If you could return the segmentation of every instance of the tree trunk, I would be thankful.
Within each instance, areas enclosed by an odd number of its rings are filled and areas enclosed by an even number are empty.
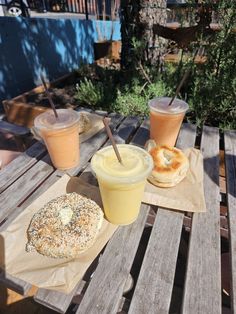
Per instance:
[[[151,65],[158,65],[160,62],[160,57],[163,52],[163,39],[156,36],[153,32],[153,24],[158,24],[165,25],[167,16],[166,11],[166,0],[121,0],[121,34],[122,40],[121,63],[122,67],[126,69],[137,67],[139,63]]]

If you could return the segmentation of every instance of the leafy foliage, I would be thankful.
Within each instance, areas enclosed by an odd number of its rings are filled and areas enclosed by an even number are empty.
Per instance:
[[[152,98],[165,95],[170,95],[171,90],[160,76],[155,82],[147,84],[141,75],[137,72],[135,76],[130,74],[124,73],[117,71],[117,73],[109,73],[109,70],[101,71],[101,68],[97,68],[97,73],[95,77],[91,78],[91,74],[89,70],[87,74],[90,78],[84,77],[80,83],[76,85],[76,93],[75,97],[79,102],[82,105],[88,106],[94,109],[101,109],[111,111],[118,112],[124,115],[138,115],[143,117],[148,115],[148,101]],[[115,80],[117,75],[120,80]]]
[[[165,95],[168,95],[168,89],[162,80],[156,81],[155,83],[146,85],[141,85],[138,80],[134,80],[133,85],[130,87],[125,86],[122,91],[118,89],[116,101],[112,106],[112,110],[120,112],[126,115],[131,115],[147,116],[149,112],[148,105],[148,101],[152,98]]]
[[[236,48],[235,50],[236,34],[235,30],[236,24],[236,2],[232,0],[217,2],[219,21],[222,29],[203,41],[200,37],[189,49],[180,51],[180,61],[176,64],[163,63],[156,66],[149,67],[145,66],[140,63],[135,63],[135,67],[130,72],[125,72],[121,70],[113,70],[96,67],[95,71],[83,71],[83,79],[77,87],[77,91],[76,98],[84,105],[88,105],[95,109],[101,109],[119,112],[125,115],[131,115],[148,116],[148,101],[152,98],[159,96],[172,96],[178,83],[181,79],[187,68],[191,68],[191,73],[181,90],[181,93],[177,96],[187,101],[190,106],[190,110],[187,114],[186,118],[200,126],[203,124],[220,127],[222,129],[230,128],[236,130]],[[200,47],[205,49],[206,62],[202,64],[194,64],[193,59],[194,51]],[[142,41],[138,42],[133,40],[133,47],[137,47],[134,55],[139,54],[143,47]]]
[[[102,101],[104,97],[103,87],[101,82],[93,82],[89,79],[86,78],[78,84],[76,86],[77,93],[75,96],[76,99],[80,101],[80,102],[93,108],[97,105],[101,104]]]
[[[236,17],[236,4],[234,0],[231,4],[230,9],[222,3],[219,9],[223,17],[221,20],[222,30],[216,33],[214,40],[209,42],[205,48],[206,50],[207,62],[200,66],[194,68],[193,74],[188,92],[188,101],[194,113],[194,119],[199,125],[203,124],[207,124],[220,127],[221,128],[232,128],[236,129],[236,107],[235,103],[236,91],[236,59],[235,40],[236,35],[233,29],[235,27]]]

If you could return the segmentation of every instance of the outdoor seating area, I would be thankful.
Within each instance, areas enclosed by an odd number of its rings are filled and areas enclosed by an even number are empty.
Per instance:
[[[227,189],[226,190],[230,244],[230,266],[221,261],[220,212],[220,205],[223,199],[219,185],[219,158],[220,140],[218,128],[204,127],[197,139],[196,126],[183,123],[176,146],[182,149],[193,147],[200,141],[200,149],[204,158],[204,184],[207,213],[193,213],[190,237],[186,237],[184,230],[185,207],[182,212],[143,204],[138,218],[134,223],[127,226],[120,226],[95,261],[95,266],[89,268],[81,280],[77,283],[75,288],[68,294],[57,291],[34,287],[34,300],[47,307],[61,313],[65,313],[72,303],[76,313],[156,313],[179,312],[181,308],[184,313],[221,313],[223,296],[221,276],[224,272],[222,267],[226,267],[230,272],[231,289],[226,292],[234,307],[234,294],[235,258],[233,253],[235,242],[234,214],[236,193],[235,186],[236,135],[235,131],[224,132],[224,146]],[[91,172],[90,159],[99,148],[110,143],[106,132],[103,128],[95,135],[81,144],[81,160],[79,166],[66,172],[55,169],[52,165],[45,146],[38,142],[34,144],[2,170],[0,174],[1,182],[1,233],[9,227],[12,221],[43,193],[66,175],[76,177],[94,186],[96,182]],[[149,136],[149,120],[140,121],[137,117],[126,117],[116,114],[110,114],[110,125],[117,143],[130,143],[143,147]],[[30,283],[13,277],[5,272],[1,272],[1,283],[10,288],[26,296],[33,289]],[[124,294],[125,284],[131,272],[134,279],[129,291]],[[223,313],[230,313],[230,305],[223,307]],[[153,225],[147,222],[154,216]],[[105,115],[105,112],[98,112],[99,115]],[[3,238],[0,247],[4,247]],[[178,260],[182,258],[182,266]]]
[[[115,1],[94,0],[89,2],[76,0],[51,1],[21,0],[13,1],[1,0],[5,16],[0,12],[0,34],[2,51],[0,58],[0,314],[88,314],[92,313],[165,314],[230,314],[236,311],[236,115],[235,97],[236,93],[235,49],[236,25],[236,2],[223,0],[211,2],[203,1]],[[34,18],[29,9],[37,10]]]

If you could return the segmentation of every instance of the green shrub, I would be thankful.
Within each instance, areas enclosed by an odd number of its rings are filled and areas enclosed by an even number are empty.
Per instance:
[[[206,50],[207,62],[200,66],[195,66],[187,92],[188,101],[193,112],[192,120],[195,121],[199,125],[206,124],[219,127],[222,129],[226,129],[231,128],[236,129],[236,107],[235,103],[236,95],[236,57],[235,40],[236,35],[233,29],[235,27],[236,17],[236,1],[229,3],[229,0],[228,5],[231,5],[231,9],[223,7],[220,8],[222,13],[222,30],[216,33],[215,35],[205,48]]]
[[[75,99],[79,101],[81,104],[86,105],[90,107],[95,108],[102,103],[102,102],[104,98],[103,84],[101,82],[93,81],[90,79],[85,78],[78,84],[76,84],[76,90]]]
[[[125,86],[122,90],[118,90],[117,97],[115,103],[110,107],[115,111],[125,115],[136,115],[144,117],[149,115],[148,102],[149,100],[155,97],[167,95],[168,93],[168,89],[164,82],[160,79],[154,83],[150,84],[143,84],[137,79],[133,81],[133,86]]]
[[[101,109],[120,113],[124,115],[131,115],[148,116],[148,101],[152,98],[170,94],[170,89],[160,76],[155,82],[151,83],[145,82],[142,76],[138,72],[134,74],[130,75],[130,73],[123,73],[120,71],[113,71],[97,68],[95,74],[94,68],[88,69],[87,67],[86,72],[84,68],[82,70],[83,79],[81,79],[80,83],[76,85],[76,93],[74,97],[78,101],[80,105],[87,106],[93,109]],[[94,75],[91,75],[92,71]]]

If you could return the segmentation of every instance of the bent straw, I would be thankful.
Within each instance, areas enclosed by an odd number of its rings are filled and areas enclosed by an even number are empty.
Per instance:
[[[105,116],[103,119],[103,121],[104,125],[107,132],[109,138],[111,142],[117,158],[120,163],[122,164],[122,160],[120,155],[116,144],[110,128],[108,124],[108,120]]]
[[[57,120],[58,117],[58,114],[57,114],[55,106],[52,100],[51,96],[49,92],[45,81],[43,76],[41,74],[41,80],[43,84],[47,97],[52,108],[55,116]]]
[[[170,102],[168,105],[169,107],[173,102],[174,100],[177,96],[179,92],[182,87],[182,86],[189,75],[191,71],[191,68],[189,68],[184,74],[179,84],[176,89],[175,93]],[[200,47],[199,49],[195,51],[193,58],[193,62],[194,62],[196,57],[198,54],[200,50]]]

